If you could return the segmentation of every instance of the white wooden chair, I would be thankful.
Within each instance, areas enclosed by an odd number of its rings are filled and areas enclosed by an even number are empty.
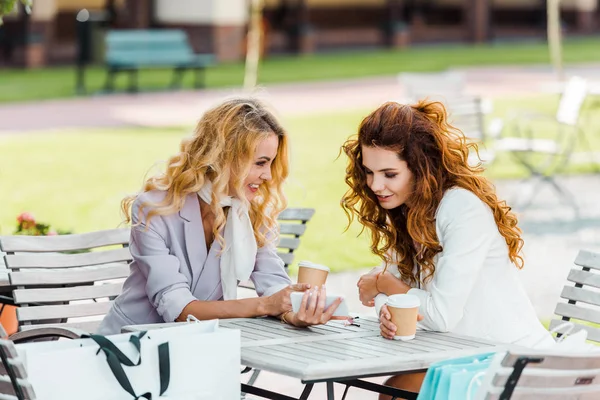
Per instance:
[[[284,263],[284,268],[288,271],[289,266],[293,263],[295,256],[294,251],[300,246],[300,237],[305,233],[307,226],[307,222],[314,216],[315,210],[311,208],[287,208],[279,215],[278,220],[280,231],[280,239],[277,245],[278,255]],[[250,281],[240,282],[239,287],[255,290],[254,284]]]
[[[277,246],[280,251],[278,251],[278,255],[284,262],[286,270],[293,261],[295,256],[294,251],[300,246],[300,238],[305,232],[307,227],[307,223],[314,215],[316,209],[310,208],[288,208],[281,213],[278,218],[280,230],[280,240]]]
[[[128,248],[130,229],[114,229],[80,234],[49,236],[5,236],[0,238],[0,248],[6,253],[5,262],[13,292],[14,303],[19,306],[16,313],[20,330],[9,338],[16,342],[25,341],[33,338],[62,336],[72,338],[77,337],[82,333],[94,332],[104,316],[111,307],[113,299],[121,292],[123,280],[129,275],[129,263],[132,259]],[[73,254],[64,253],[79,250],[100,250]]]
[[[451,98],[465,96],[466,78],[464,73],[456,71],[443,71],[445,72],[423,73],[402,73],[398,75],[398,80],[402,88],[403,97],[410,100],[414,101],[426,98],[443,101]]]
[[[562,172],[569,163],[578,141],[588,142],[579,123],[580,112],[587,94],[588,86],[586,81],[579,77],[572,77],[568,82],[561,97],[555,116],[520,110],[509,114],[500,128],[500,137],[494,144],[493,148],[495,152],[509,152],[519,164],[523,166],[527,172],[527,176],[523,182],[533,181],[534,185],[530,185],[529,197],[522,201],[521,209],[527,208],[531,203],[541,184],[549,184],[555,192],[578,212],[578,208],[573,196],[564,188],[559,185],[554,179],[556,175]]]
[[[2,363],[0,370],[0,400],[35,400],[36,396],[32,386],[28,380],[27,372],[23,364],[18,355],[14,342],[3,338],[0,341],[0,356]]]
[[[563,318],[551,320],[550,329],[555,329],[561,325],[565,321],[569,321],[573,323],[575,327],[572,333],[585,329],[588,333],[588,340],[600,343],[600,253],[596,253],[589,251],[581,250],[575,259],[575,263],[578,267],[572,269],[569,273],[567,279],[568,283],[564,287],[560,296],[565,302],[561,301],[556,304],[555,314]],[[567,333],[567,327],[557,330],[558,334]],[[596,327],[591,325],[596,323]]]
[[[467,138],[480,144],[479,151],[479,160],[474,153],[469,156],[469,164],[476,165],[480,160],[485,164],[493,162],[495,158],[495,153],[482,146],[490,139],[494,139],[499,135],[502,128],[502,120],[495,119],[487,126],[484,117],[493,110],[493,103],[488,99],[466,93],[466,78],[464,73],[456,71],[448,71],[438,73],[405,73],[399,74],[398,79],[403,88],[403,97],[402,102],[412,102],[427,98],[434,101],[438,101],[444,104],[449,114],[449,122],[464,133]]]
[[[543,352],[527,351],[509,351],[501,361],[501,367],[497,369],[491,367],[474,399],[481,400],[564,400],[568,399],[579,400],[596,400],[600,398],[600,354],[590,355],[551,355]]]

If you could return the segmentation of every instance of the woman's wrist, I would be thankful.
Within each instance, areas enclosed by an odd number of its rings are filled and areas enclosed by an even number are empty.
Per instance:
[[[382,271],[377,274],[375,282],[375,287],[378,293],[388,294],[385,291],[385,287],[384,282],[386,274],[387,275],[385,271]]]
[[[257,313],[259,316],[266,315],[271,315],[269,312],[269,308],[267,304],[269,300],[267,296],[262,297],[258,297]]]

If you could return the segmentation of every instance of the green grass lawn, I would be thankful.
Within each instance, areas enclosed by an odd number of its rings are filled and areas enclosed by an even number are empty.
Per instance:
[[[269,83],[303,81],[354,78],[358,77],[395,74],[402,71],[438,71],[451,67],[518,64],[548,64],[550,60],[547,44],[542,41],[536,42],[524,41],[497,44],[475,45],[440,45],[415,47],[403,50],[391,50],[351,51],[302,56],[274,56],[267,59],[262,63],[260,71],[260,83]],[[0,77],[0,102],[7,102],[33,100],[74,96],[75,67],[63,67],[37,70],[2,70]],[[564,60],[568,63],[600,61],[600,56],[597,50],[600,46],[600,39],[594,38],[565,40],[564,49]],[[240,86],[243,80],[243,63],[238,63],[221,64],[209,69],[207,73],[207,87]],[[140,72],[140,85],[143,89],[160,88],[167,86],[171,78],[171,70],[145,70]],[[99,90],[103,85],[105,78],[105,70],[101,67],[88,68],[87,81],[89,90],[93,92]],[[122,89],[126,87],[127,76],[120,77],[117,87]],[[189,73],[184,81],[184,87],[192,87],[192,77]]]
[[[117,227],[121,220],[119,204],[122,197],[139,189],[146,174],[156,160],[164,160],[178,150],[180,139],[189,133],[191,129],[111,129],[0,136],[0,186],[3,196],[0,211],[0,234],[11,234],[14,228],[16,215],[24,211],[32,212],[39,221],[49,223],[55,228],[83,232]],[[338,203],[346,189],[344,181],[345,156],[337,159],[340,147],[348,136],[355,133],[359,122],[369,110],[356,110],[335,114],[314,115],[283,120],[290,133],[292,145],[292,173],[286,189],[292,206],[313,207],[317,210],[299,249],[297,260],[308,259],[328,265],[335,271],[372,266],[379,262],[370,254],[367,237],[357,238],[358,227],[354,226],[345,234],[346,218]],[[510,108],[532,108],[551,113],[556,105],[556,98],[552,96],[500,100],[495,103],[496,115],[502,115]],[[509,157],[501,157],[499,161],[491,166],[488,173],[491,178],[522,176],[523,172]],[[588,124],[593,127],[600,125],[600,116],[595,116]],[[600,151],[600,136],[595,134],[593,148]],[[571,172],[582,170],[578,165]]]

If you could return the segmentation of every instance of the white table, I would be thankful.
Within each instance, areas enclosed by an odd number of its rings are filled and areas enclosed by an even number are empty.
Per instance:
[[[328,400],[334,400],[334,382],[382,393],[416,399],[416,395],[361,380],[368,377],[392,375],[400,373],[425,371],[432,362],[468,355],[505,350],[506,346],[483,340],[446,333],[419,331],[415,339],[405,342],[388,340],[380,337],[378,321],[374,318],[361,316],[356,322],[361,326],[343,326],[339,321],[332,321],[326,325],[307,328],[295,328],[270,318],[220,320],[220,326],[241,331],[241,363],[249,367],[272,372],[300,379],[306,386],[299,400],[307,399],[315,383],[327,382]],[[242,391],[275,400],[291,400],[295,398],[255,387],[242,384]],[[135,325],[123,327],[124,332],[148,330],[175,325],[171,324]]]

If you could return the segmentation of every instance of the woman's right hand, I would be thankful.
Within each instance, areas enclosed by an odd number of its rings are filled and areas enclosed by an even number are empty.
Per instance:
[[[291,300],[290,296],[292,292],[304,292],[311,288],[311,284],[300,283],[292,284],[270,296],[263,297],[264,301],[263,307],[264,307],[264,315],[274,316],[278,316],[288,311],[292,310]]]
[[[380,332],[382,337],[389,339],[393,339],[395,335],[397,327],[391,322],[391,315],[386,305],[382,305],[379,316],[380,326]],[[424,317],[419,314],[417,317],[417,321],[421,321]]]

